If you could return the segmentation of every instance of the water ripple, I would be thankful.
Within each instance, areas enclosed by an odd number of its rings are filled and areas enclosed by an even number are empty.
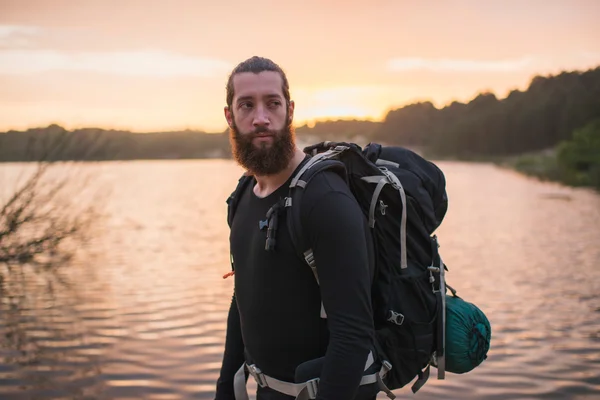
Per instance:
[[[230,161],[202,161],[128,162],[103,165],[96,182],[118,187],[107,206],[107,217],[91,242],[59,278],[32,276],[19,284],[8,281],[0,299],[0,399],[212,399],[220,367],[233,281],[221,279],[230,269],[224,203],[241,171]],[[451,208],[438,234],[449,269],[448,280],[461,296],[484,310],[492,323],[493,333],[489,357],[480,367],[465,375],[448,374],[443,382],[436,379],[434,370],[428,383],[415,397],[428,399],[582,399],[600,397],[600,203],[600,196],[590,191],[535,181],[489,165],[446,162],[440,164],[447,176]],[[408,387],[395,391],[399,396],[414,397]],[[248,385],[251,394],[257,385],[251,380]]]

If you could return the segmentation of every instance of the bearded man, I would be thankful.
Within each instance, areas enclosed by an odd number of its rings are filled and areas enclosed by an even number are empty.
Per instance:
[[[286,197],[291,179],[310,157],[297,147],[293,127],[294,103],[290,98],[289,82],[283,70],[270,59],[253,57],[242,62],[232,71],[227,83],[225,117],[230,128],[230,139],[234,158],[243,167],[250,182],[236,196],[236,211],[230,226],[230,247],[235,289],[228,318],[224,357],[217,383],[216,400],[246,399],[245,378],[250,374],[258,381],[257,400],[282,400],[308,398],[324,400],[374,399],[378,389],[376,384],[360,385],[363,375],[379,368],[374,358],[374,330],[371,304],[372,250],[364,216],[344,179],[335,172],[325,171],[314,177],[305,189],[300,213],[303,236],[312,248],[319,281],[294,247],[287,229],[285,212],[279,216],[275,252],[265,248],[268,233],[267,214],[272,207]]]

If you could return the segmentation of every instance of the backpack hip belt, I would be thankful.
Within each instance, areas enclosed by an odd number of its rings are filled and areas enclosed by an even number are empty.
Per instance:
[[[255,364],[251,364],[243,363],[235,375],[234,380],[234,392],[236,400],[249,400],[245,379],[245,371],[247,371],[256,381],[260,387],[267,387],[284,394],[295,397],[295,400],[307,400],[316,398],[318,390],[319,378],[315,378],[301,383],[293,383],[279,380],[264,374]],[[383,382],[383,378],[391,369],[391,365],[385,360],[379,372],[365,375],[361,378],[360,385],[364,385],[378,383],[380,389],[386,392],[391,400],[396,396],[387,388]],[[370,352],[365,365],[365,371],[374,364],[374,357],[372,352]]]

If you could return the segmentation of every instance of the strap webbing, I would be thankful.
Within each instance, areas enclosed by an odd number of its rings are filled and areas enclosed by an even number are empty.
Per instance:
[[[384,168],[380,168],[387,178],[388,182],[394,185],[394,186],[398,191],[400,195],[402,203],[401,225],[400,229],[401,249],[401,269],[407,268],[406,230],[407,214],[407,204],[405,191],[400,181],[396,175]],[[370,222],[370,226],[374,228],[374,220],[371,220],[372,215],[374,219],[375,202],[375,195],[379,196],[377,190],[381,191],[384,184],[381,183],[382,176],[367,176],[360,179],[372,183],[377,183],[378,185],[375,190],[372,201],[369,214]]]
[[[384,176],[380,175],[373,176],[366,176],[361,178],[361,180],[371,183],[378,183],[373,193],[369,211],[369,225],[372,229],[375,224],[375,219],[374,217],[377,200],[385,184],[390,183],[388,178]]]
[[[430,365],[428,365],[424,371],[422,373],[418,380],[415,381],[415,382],[411,388],[412,392],[415,393],[426,383],[430,375]]]
[[[368,355],[367,360],[365,364],[364,371],[365,371],[370,367],[372,366],[374,362],[374,358],[373,353],[371,350]]]
[[[379,389],[384,392],[385,392],[388,398],[392,399],[392,400],[396,398],[396,397],[392,392],[385,384],[383,381],[383,379],[387,373],[392,369],[391,364],[390,364],[386,361],[384,361],[380,372],[376,377]]]
[[[317,271],[316,267],[316,263],[314,257],[314,255],[312,249],[309,249],[303,253],[306,263],[308,264],[312,271],[318,284],[319,284],[319,280]]]
[[[338,146],[336,147],[315,155],[305,164],[292,180],[288,188],[293,188],[299,184],[300,179],[305,172],[315,164],[322,160],[328,159],[333,157],[350,148],[346,146]]]
[[[375,210],[379,196],[383,188],[388,182],[385,177],[381,177],[374,191],[371,202],[370,206],[369,215],[369,226],[374,229],[375,223]]]
[[[445,360],[446,324],[446,294],[445,271],[443,262],[441,256],[439,256],[439,250],[437,253],[439,258],[440,280],[441,308],[441,344],[442,348],[441,351],[441,355],[437,355],[437,361],[438,379],[442,380],[445,379]],[[437,247],[439,248],[439,245],[437,241],[437,236],[434,236],[433,238]]]
[[[395,185],[400,194],[402,202],[402,207],[401,226],[400,230],[401,244],[401,269],[407,269],[407,260],[406,237],[407,208],[406,194],[403,187],[400,181],[396,175],[386,169],[381,169],[386,175]]]
[[[319,284],[319,279],[313,252],[311,248],[303,253],[306,262],[309,266],[311,269],[316,280],[317,284]],[[327,316],[323,303],[321,301],[321,304],[320,317],[326,320]]]
[[[234,376],[234,394],[236,400],[249,400],[245,379],[245,370],[247,370],[261,387],[267,387],[290,396],[294,396],[296,400],[308,400],[315,399],[317,394],[319,377],[302,383],[294,383],[278,380],[262,373],[259,368],[254,365],[243,364]],[[379,383],[379,387],[383,390],[390,393],[388,388],[383,383],[383,379],[391,367],[388,362],[384,362],[380,371],[372,374],[363,376],[360,382],[360,386],[370,384]],[[370,352],[365,363],[365,372],[374,362],[374,357],[372,352]]]
[[[237,400],[249,400],[246,385],[245,370],[246,364],[244,363],[239,369],[236,373],[234,377],[234,388],[233,386],[235,398]]]

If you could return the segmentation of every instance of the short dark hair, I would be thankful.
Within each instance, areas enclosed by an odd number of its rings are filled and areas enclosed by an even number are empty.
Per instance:
[[[249,72],[257,74],[264,71],[271,71],[279,73],[282,79],[282,91],[287,105],[290,104],[289,84],[285,73],[282,68],[271,60],[267,58],[257,56],[253,56],[237,65],[233,70],[228,78],[226,90],[226,96],[227,106],[231,108],[234,95],[233,78],[236,74]]]

